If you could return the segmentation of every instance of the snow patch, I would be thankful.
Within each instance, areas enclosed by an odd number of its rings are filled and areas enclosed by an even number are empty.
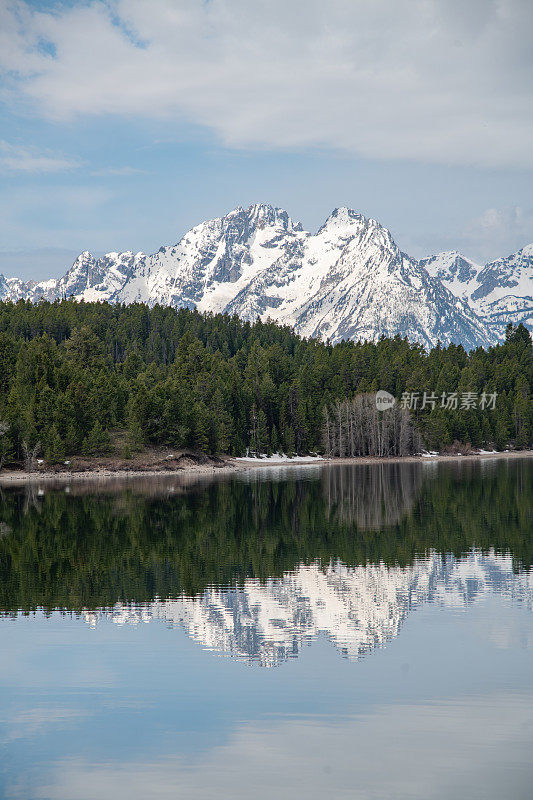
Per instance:
[[[258,457],[247,456],[245,457],[237,457],[233,460],[250,464],[275,464],[298,463],[312,463],[326,460],[321,456],[317,455],[303,456],[289,456],[283,453],[278,452],[269,456],[267,455],[262,455]]]

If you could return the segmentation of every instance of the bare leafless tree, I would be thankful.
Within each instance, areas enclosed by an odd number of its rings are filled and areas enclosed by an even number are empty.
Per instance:
[[[325,457],[329,457],[332,455],[331,450],[331,443],[333,438],[332,427],[332,419],[327,405],[325,405],[323,409],[323,421],[322,442]]]
[[[0,469],[2,469],[5,457],[4,439],[9,429],[9,424],[3,421],[0,421]]]
[[[417,452],[420,448],[421,442],[408,410],[402,408],[397,404],[384,411],[377,410],[374,394],[360,394],[349,400],[337,401],[333,409],[324,408],[323,440],[324,452],[329,456],[347,457],[360,456],[375,456],[379,457],[402,456]]]
[[[32,449],[25,440],[22,443],[23,454],[24,460],[24,467],[27,472],[33,472],[35,469],[35,464],[37,456],[41,449],[41,443],[37,442]]]

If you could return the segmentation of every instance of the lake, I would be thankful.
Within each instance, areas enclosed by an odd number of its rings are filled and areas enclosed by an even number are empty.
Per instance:
[[[0,501],[0,797],[28,800],[146,800],[150,798],[302,798],[514,800],[533,797],[533,459],[269,468],[209,479],[191,476],[32,486],[1,490]]]

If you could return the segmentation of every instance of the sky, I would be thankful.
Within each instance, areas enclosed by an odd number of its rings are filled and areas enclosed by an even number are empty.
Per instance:
[[[41,278],[63,274],[79,251],[154,250],[175,242],[193,225],[258,201],[282,207],[308,230],[316,230],[334,207],[346,205],[388,226],[401,249],[416,257],[455,248],[481,264],[533,242],[533,90],[533,4],[528,0],[204,0],[0,0],[0,273]]]

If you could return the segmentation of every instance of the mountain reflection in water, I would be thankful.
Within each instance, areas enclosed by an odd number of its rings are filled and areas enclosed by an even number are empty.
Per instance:
[[[326,635],[342,655],[357,659],[397,635],[408,613],[427,601],[460,608],[491,592],[533,607],[533,530],[531,510],[533,462],[519,460],[465,464],[375,464],[282,472],[275,481],[267,471],[217,481],[168,479],[121,484],[79,484],[65,489],[12,491],[2,493],[0,551],[0,610],[5,614],[30,613],[36,610],[74,612],[94,626],[104,617],[122,625],[157,620],[181,627],[206,649],[272,667],[291,657],[319,635]]]
[[[496,593],[533,607],[533,572],[525,572],[518,576],[512,571],[512,557],[474,551],[460,560],[452,556],[444,558],[434,553],[406,568],[368,565],[349,568],[340,561],[323,567],[318,564],[302,565],[278,578],[261,583],[248,578],[242,586],[227,588],[209,588],[199,595],[141,605],[120,603],[110,610],[83,613],[85,618],[92,626],[105,616],[117,624],[135,624],[157,620],[183,627],[189,636],[206,649],[270,667],[298,654],[304,645],[320,634],[326,635],[344,657],[358,658],[398,634],[402,622],[413,609],[425,602],[436,602],[460,609],[485,594]]]

